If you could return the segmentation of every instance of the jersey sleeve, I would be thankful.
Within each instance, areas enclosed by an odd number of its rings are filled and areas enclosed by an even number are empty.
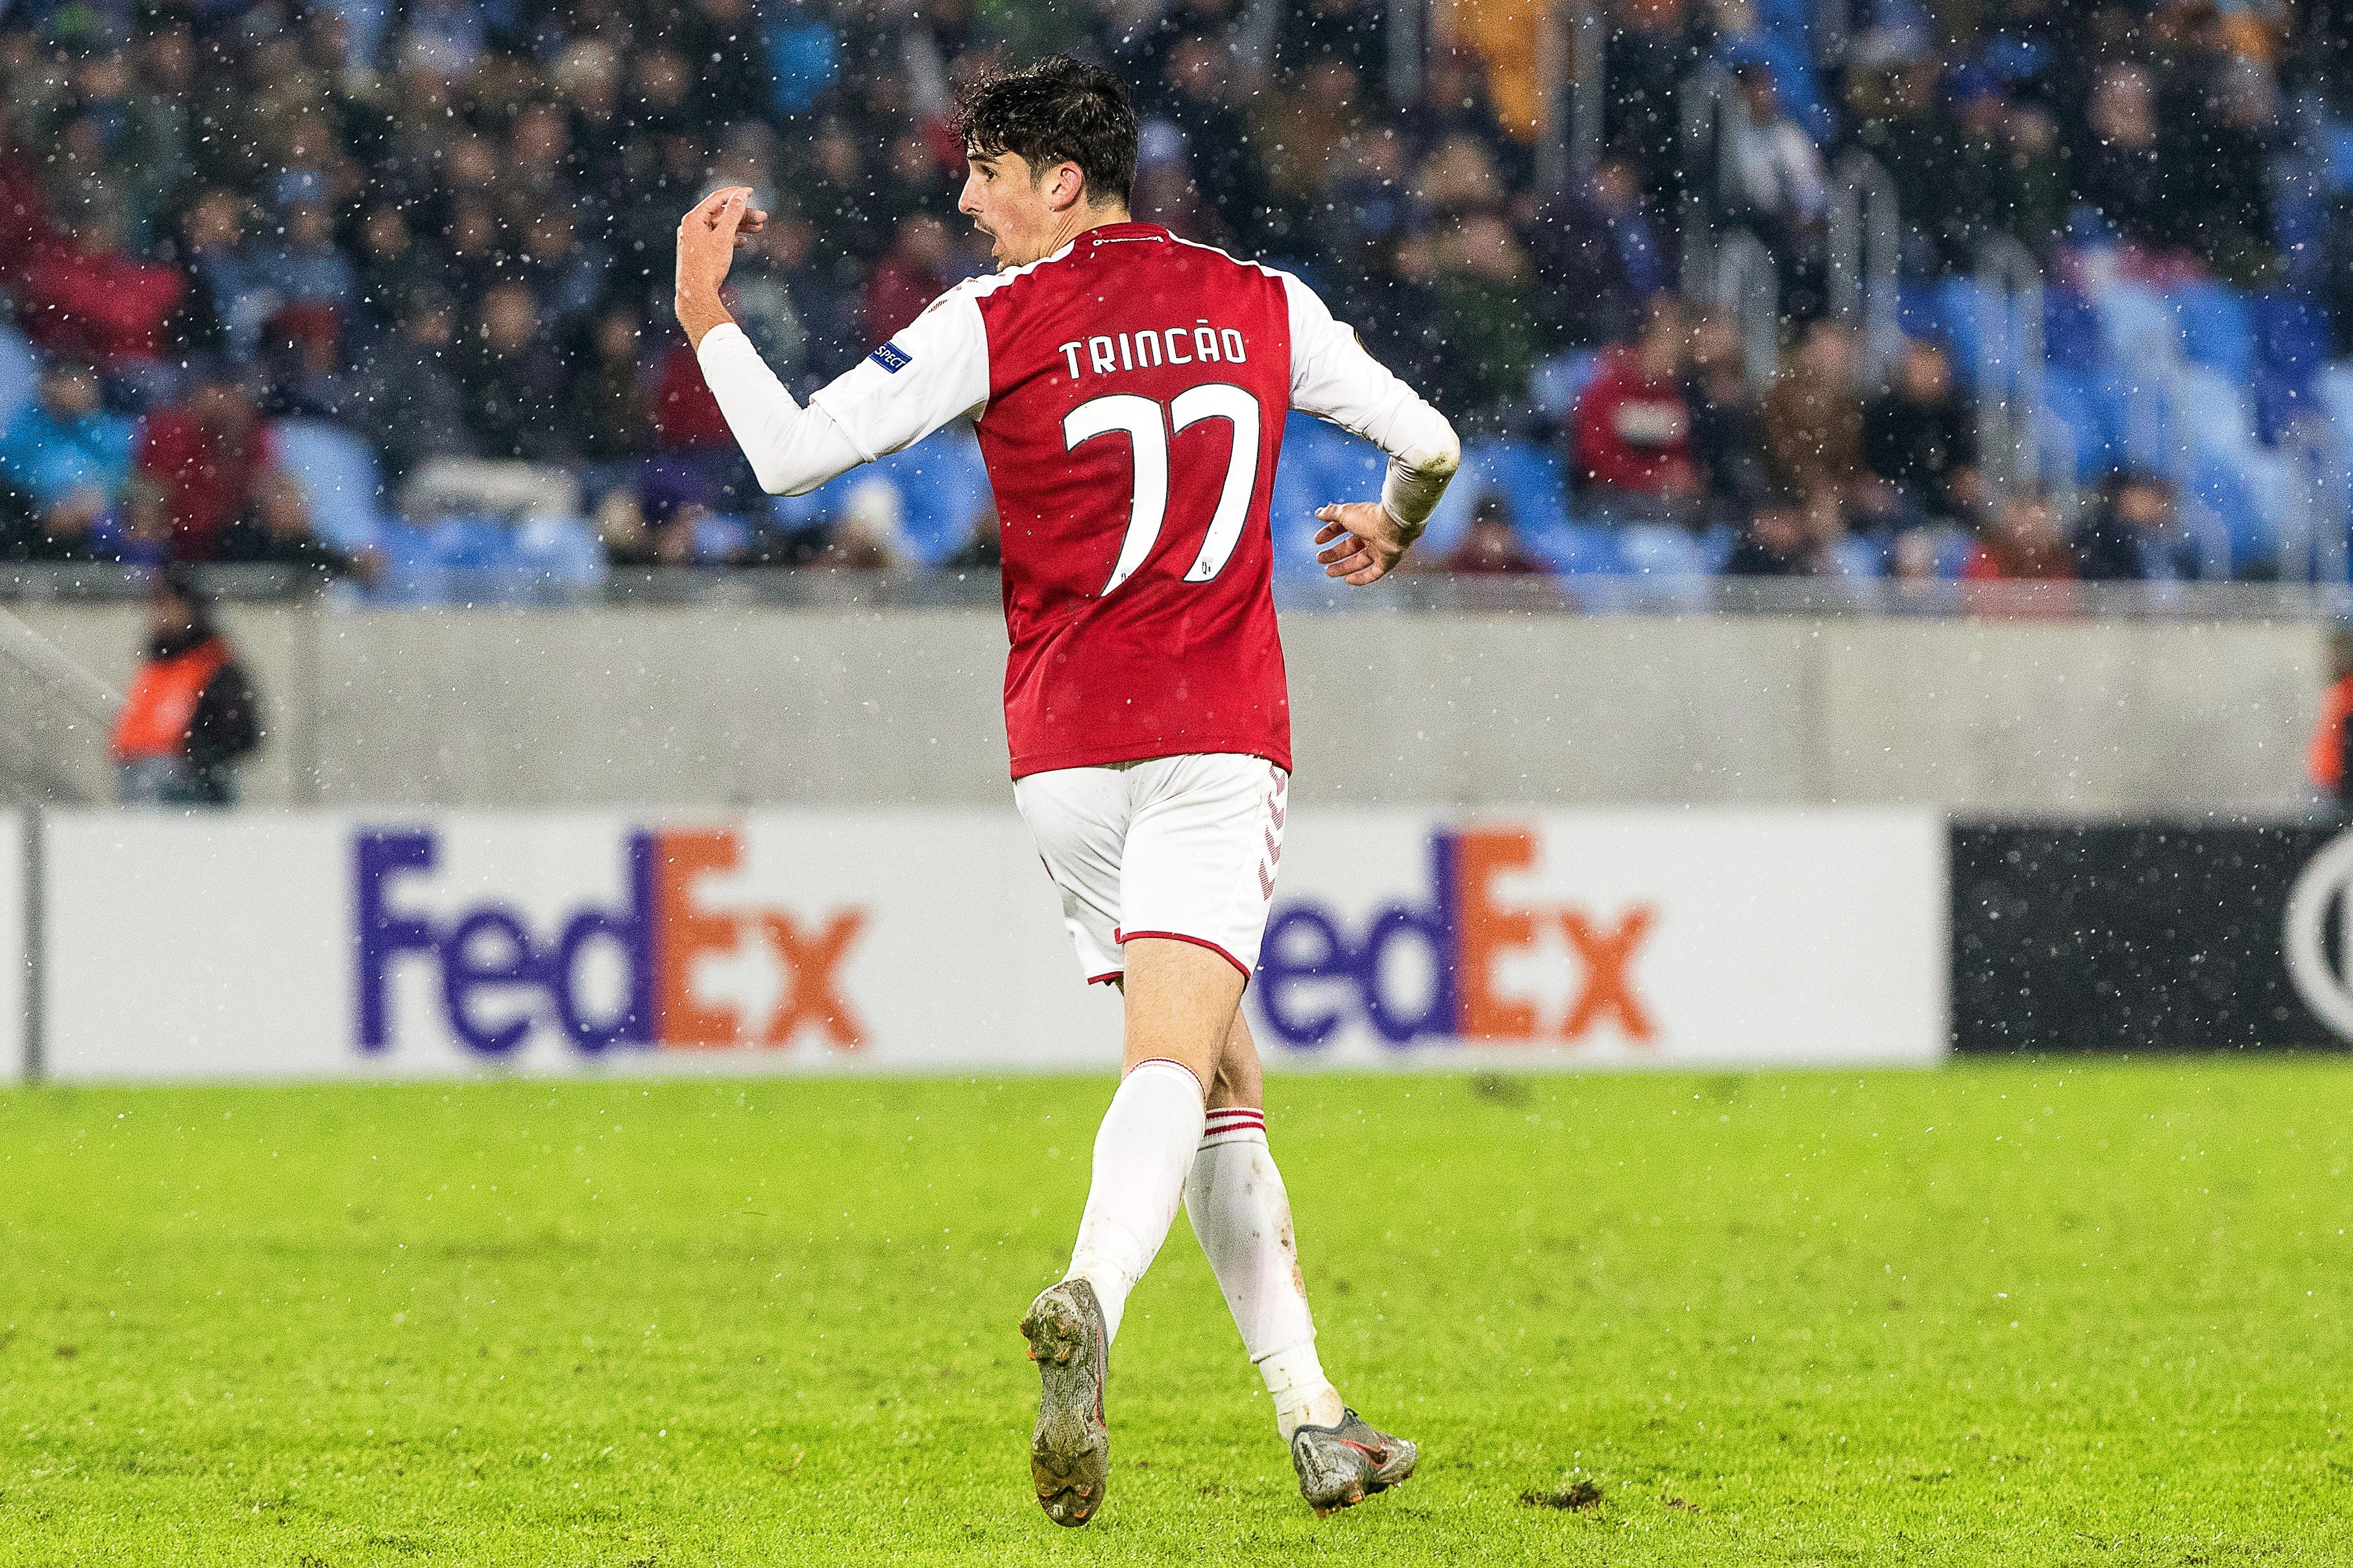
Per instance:
[[[764,489],[772,494],[805,494],[865,461],[823,409],[797,405],[735,322],[727,321],[708,331],[696,350],[703,377]]]
[[[1382,498],[1392,512],[1414,524],[1426,520],[1461,461],[1459,441],[1446,418],[1364,349],[1354,330],[1337,321],[1318,296],[1294,275],[1279,273],[1287,296],[1292,353],[1291,405],[1374,442],[1391,458]]]
[[[977,415],[987,402],[989,366],[987,332],[975,292],[962,285],[937,298],[923,313],[865,360],[813,395],[811,402],[828,415],[868,461],[902,449],[963,415]]]

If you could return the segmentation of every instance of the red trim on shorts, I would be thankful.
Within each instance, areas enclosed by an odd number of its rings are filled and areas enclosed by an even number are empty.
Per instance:
[[[1112,983],[1124,978],[1124,970],[1108,972],[1089,977],[1085,984],[1090,985]]]
[[[1219,944],[1199,937],[1166,931],[1127,931],[1114,928],[1114,941],[1122,945],[1139,938],[1179,941],[1196,945],[1215,952],[1230,963],[1242,974],[1246,982],[1251,977],[1251,971]]]

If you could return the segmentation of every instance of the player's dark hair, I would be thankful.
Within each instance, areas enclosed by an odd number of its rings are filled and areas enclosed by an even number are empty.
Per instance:
[[[1135,175],[1139,126],[1124,84],[1107,70],[1057,54],[1022,68],[995,73],[975,81],[960,95],[956,114],[956,126],[968,151],[986,157],[1012,153],[1026,160],[1035,177],[1063,161],[1075,163],[1083,174],[1088,203],[1126,202]]]

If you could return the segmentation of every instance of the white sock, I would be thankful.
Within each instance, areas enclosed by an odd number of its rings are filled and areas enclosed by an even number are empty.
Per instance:
[[[1184,1191],[1188,1216],[1219,1281],[1250,1359],[1258,1366],[1275,1405],[1279,1432],[1286,1443],[1301,1425],[1335,1426],[1342,1419],[1344,1405],[1315,1356],[1314,1326],[1298,1263],[1295,1235],[1286,1191],[1267,1146],[1261,1112],[1245,1108],[1225,1108],[1207,1114],[1203,1137]]]
[[[1093,1148],[1092,1184],[1067,1278],[1086,1278],[1103,1310],[1107,1338],[1115,1336],[1128,1294],[1148,1268],[1176,1215],[1203,1128],[1205,1095],[1192,1071],[1174,1060],[1152,1058],[1139,1064],[1124,1079],[1102,1123]]]

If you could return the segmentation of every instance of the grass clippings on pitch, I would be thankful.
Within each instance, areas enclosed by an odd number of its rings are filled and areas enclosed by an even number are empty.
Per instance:
[[[1423,1444],[1422,1472],[1404,1489],[1320,1522],[1302,1505],[1258,1384],[1183,1221],[1132,1304],[1112,1363],[1113,1487],[1086,1532],[1058,1530],[1029,1501],[1025,1445],[1037,1385],[1014,1325],[1066,1254],[1110,1080],[498,1084],[282,1089],[52,1090],[0,1094],[0,1563],[266,1565],[1020,1563],[2315,1563],[2349,1561],[2353,1073],[2337,1061],[1967,1066],[1941,1073],[1501,1079],[1313,1077],[1274,1082],[1269,1121],[1298,1212],[1326,1363],[1369,1417]]]

